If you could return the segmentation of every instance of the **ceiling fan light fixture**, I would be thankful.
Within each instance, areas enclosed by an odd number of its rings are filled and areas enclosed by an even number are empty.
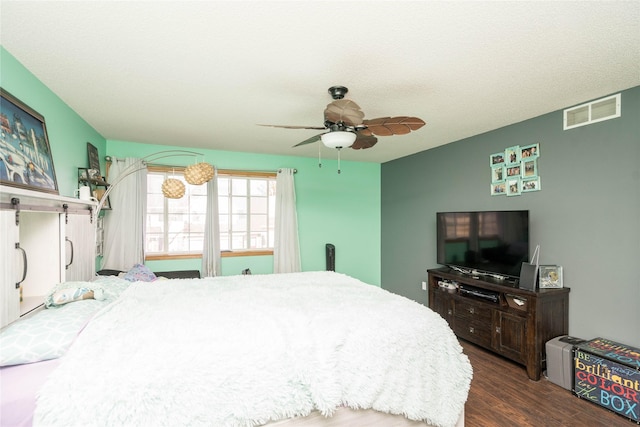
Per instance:
[[[347,148],[352,146],[356,139],[356,134],[352,132],[346,131],[333,131],[321,135],[321,140],[324,145],[329,148]]]

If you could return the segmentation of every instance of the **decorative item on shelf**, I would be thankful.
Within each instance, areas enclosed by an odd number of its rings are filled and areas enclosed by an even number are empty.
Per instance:
[[[189,166],[185,169],[184,174],[185,179],[189,184],[196,185],[200,185],[205,183],[212,179],[214,175],[214,168],[209,164],[204,162],[200,162]]]
[[[539,268],[539,286],[541,289],[548,288],[563,288],[563,275],[562,266],[556,265],[541,265]]]
[[[174,199],[178,199],[183,197],[185,193],[185,186],[182,181],[174,178],[168,178],[163,182],[162,187],[162,191],[164,196],[168,198]]]

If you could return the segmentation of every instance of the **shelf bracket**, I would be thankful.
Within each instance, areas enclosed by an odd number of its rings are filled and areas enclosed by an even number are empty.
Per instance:
[[[11,199],[11,203],[16,212],[15,213],[15,223],[17,227],[19,225],[20,209],[20,199],[16,197],[15,197]]]

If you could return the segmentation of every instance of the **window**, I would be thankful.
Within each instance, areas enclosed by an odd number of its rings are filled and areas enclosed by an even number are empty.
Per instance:
[[[180,255],[184,256],[201,254],[203,249],[204,230],[206,213],[206,185],[195,186],[187,184],[182,174],[183,170],[166,170],[150,168],[147,178],[147,205],[145,251],[149,255],[154,256]],[[185,195],[179,199],[173,199],[165,198],[162,192],[162,184],[166,178],[180,179],[185,185]]]
[[[274,244],[275,201],[276,185],[275,174],[243,174],[239,172],[231,173],[220,172],[218,178],[219,206],[220,240],[221,251],[243,251],[272,249]]]
[[[202,255],[206,212],[206,185],[194,186],[185,182],[183,176],[183,168],[157,167],[149,167],[147,183],[147,216],[145,249],[148,259],[199,257]],[[275,197],[276,183],[275,173],[261,173],[219,170],[218,174],[220,245],[224,256],[272,254],[274,242]],[[180,199],[168,199],[163,196],[161,188],[163,181],[168,178],[181,179],[185,184],[185,195]]]

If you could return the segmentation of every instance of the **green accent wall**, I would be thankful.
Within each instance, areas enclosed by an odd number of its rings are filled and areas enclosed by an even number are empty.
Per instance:
[[[350,275],[371,284],[380,285],[380,165],[375,163],[341,161],[341,173],[337,174],[337,160],[323,159],[321,169],[318,165],[318,159],[293,156],[281,156],[213,150],[190,149],[204,155],[197,161],[206,161],[221,169],[231,169],[261,171],[275,171],[282,167],[296,168],[295,180],[302,271],[325,270],[325,243],[333,243],[336,247],[336,271]],[[227,257],[222,259],[222,275],[240,274],[243,269],[250,268],[253,274],[273,273],[273,256],[257,256],[253,257]],[[144,157],[160,151],[181,149],[176,147],[108,140],[106,154],[118,157]],[[157,271],[175,269],[200,269],[201,259],[167,261],[148,261],[148,266]],[[159,163],[174,165],[188,165],[196,161],[192,156],[164,158]]]
[[[106,140],[81,117],[77,114],[61,99],[2,47],[0,47],[0,86],[25,104],[44,116],[60,195],[72,197],[77,186],[77,167],[88,167],[87,142],[91,142],[101,153],[105,152]]]
[[[426,269],[436,267],[436,211],[491,210],[513,210],[526,209],[530,211],[531,252],[540,243],[540,263],[563,265],[565,286],[570,287],[569,333],[587,340],[600,336],[640,347],[640,277],[636,258],[640,253],[640,86],[622,92],[622,117],[565,131],[563,131],[563,110],[557,111],[383,164],[381,205],[382,225],[382,287],[427,305],[427,292],[422,291],[421,282],[427,279]],[[542,190],[512,197],[490,195],[490,155],[513,145],[527,145],[540,142],[541,157],[537,160]]]
[[[0,46],[0,86],[45,117],[60,194],[72,197],[77,185],[77,167],[86,167],[88,163],[86,143],[90,142],[99,149],[104,174],[105,170],[104,156],[129,157],[143,157],[161,150],[186,149],[203,153],[204,160],[222,169],[274,171],[281,167],[291,167],[299,170],[295,177],[302,267],[304,271],[325,270],[325,243],[336,245],[336,271],[375,285],[380,286],[380,181],[381,165],[376,163],[342,161],[342,174],[337,174],[337,161],[323,157],[322,168],[318,168],[318,159],[293,156],[280,156],[163,146],[130,142],[106,140],[42,82],[12,56],[10,52]],[[222,270],[224,275],[239,274],[244,268],[251,268],[253,273],[271,273],[273,269],[273,256],[223,258]],[[149,266],[156,271],[180,269],[200,269],[201,259],[148,262]],[[194,157],[169,158],[171,164],[188,165]]]

